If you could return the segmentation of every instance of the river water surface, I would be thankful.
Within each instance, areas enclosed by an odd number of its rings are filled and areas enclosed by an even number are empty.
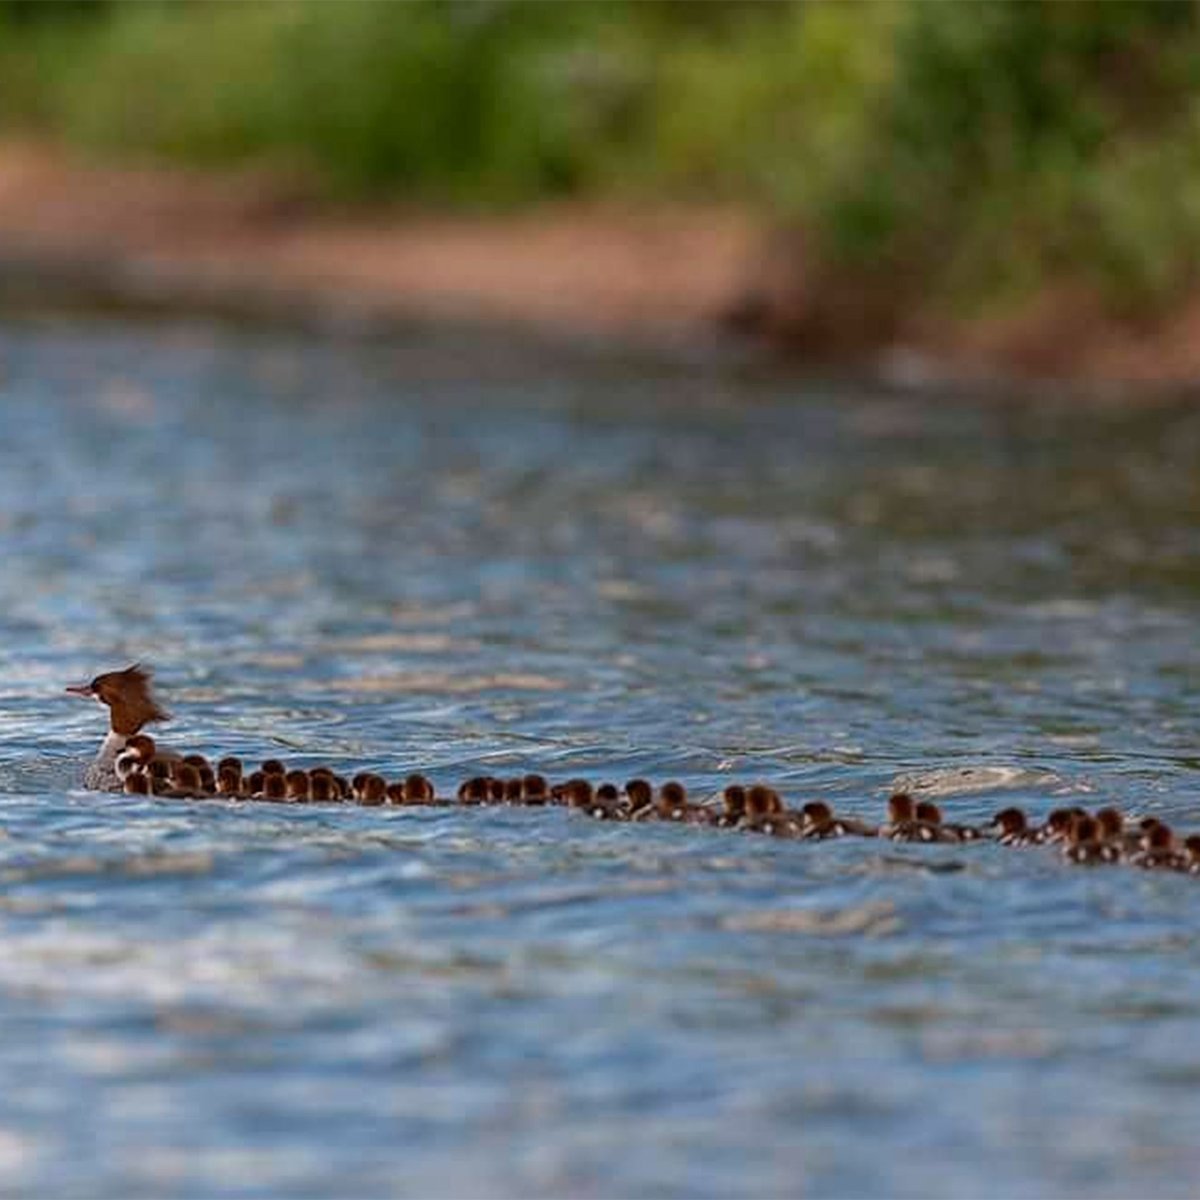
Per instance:
[[[955,819],[983,819],[1001,805],[1114,804],[1200,828],[1200,407],[1125,408],[904,397],[592,362],[532,366],[457,342],[352,348],[199,329],[20,323],[0,331],[0,1193],[66,1196],[1187,1196],[1200,1175],[1200,881],[1178,875],[1066,867],[1050,850],[788,843],[718,831],[596,823],[561,810],[400,811],[134,801],[78,791],[78,776],[104,730],[101,710],[62,695],[62,684],[141,657],[155,664],[177,743],[217,752],[429,773],[446,788],[475,770],[681,779],[700,796],[752,777],[872,818],[897,782],[936,796]]]

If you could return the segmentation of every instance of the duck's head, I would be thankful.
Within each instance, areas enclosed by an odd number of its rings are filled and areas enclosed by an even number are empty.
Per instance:
[[[1015,835],[1024,833],[1028,826],[1026,815],[1022,809],[1015,807],[1008,807],[997,812],[990,823],[990,827],[994,828],[1002,835]]]
[[[1101,840],[1110,840],[1118,838],[1122,835],[1124,826],[1124,818],[1120,811],[1114,807],[1104,807],[1096,812],[1095,819],[1098,825]]]
[[[435,791],[432,782],[424,775],[418,772],[414,772],[405,777],[404,784],[404,792],[405,798],[408,802],[425,803],[432,802],[435,797]]]
[[[301,801],[309,799],[310,789],[310,777],[307,771],[299,769],[294,769],[287,772],[285,776],[286,793],[289,799]]]
[[[730,818],[737,819],[744,815],[746,811],[747,792],[744,786],[737,784],[726,786],[722,795],[725,813]]]
[[[805,822],[811,826],[819,826],[831,821],[833,817],[832,808],[824,801],[809,801],[804,804],[801,811]]]
[[[70,694],[95,700],[110,709],[110,727],[113,732],[128,738],[136,734],[148,723],[170,720],[170,714],[157,703],[152,691],[152,670],[136,663],[122,670],[104,673],[95,677],[88,683],[69,685],[65,690]]]
[[[674,811],[687,806],[687,791],[683,784],[675,780],[670,780],[662,784],[659,793],[659,808],[665,811]]]
[[[940,824],[942,820],[942,814],[938,804],[927,800],[916,803],[915,814],[917,820],[934,825]]]
[[[309,786],[309,796],[312,801],[318,803],[325,803],[332,802],[335,798],[336,785],[331,771],[327,773],[315,769],[310,775]]]
[[[764,817],[771,814],[774,810],[772,802],[773,796],[771,790],[766,785],[756,784],[748,788],[745,794],[744,809],[747,816],[754,818]]]
[[[653,789],[649,781],[639,777],[631,779],[626,782],[624,790],[631,809],[636,812],[648,807],[653,803]]]
[[[896,824],[913,820],[915,816],[915,803],[912,796],[905,792],[896,792],[891,795],[887,802],[887,813],[889,821]]]

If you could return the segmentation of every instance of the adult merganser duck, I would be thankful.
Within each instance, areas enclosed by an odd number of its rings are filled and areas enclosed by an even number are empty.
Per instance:
[[[123,781],[116,768],[116,759],[146,724],[169,721],[171,715],[158,704],[151,691],[152,670],[136,663],[120,671],[108,672],[97,676],[88,683],[67,686],[66,693],[95,700],[110,710],[110,728],[97,755],[84,773],[83,784],[88,790],[109,791],[121,790]]]

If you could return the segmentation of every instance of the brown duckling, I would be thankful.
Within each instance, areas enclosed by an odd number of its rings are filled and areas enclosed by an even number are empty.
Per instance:
[[[363,806],[374,807],[383,805],[386,799],[387,782],[383,776],[376,773],[366,773],[361,789],[356,797],[357,803]]]
[[[385,792],[387,803],[394,806],[402,806],[405,802],[403,781],[388,782]]]
[[[972,826],[959,823],[949,823],[944,821],[942,811],[936,803],[927,800],[917,803],[915,812],[916,818],[936,834],[931,840],[962,843],[979,840],[982,836],[981,831]]]
[[[127,773],[122,784],[125,794],[145,796],[152,794],[151,783],[151,778],[148,773],[139,770]]]
[[[1133,865],[1146,869],[1181,870],[1186,869],[1186,858],[1176,849],[1174,834],[1169,826],[1154,818],[1150,818],[1142,838],[1141,848],[1128,858]]]
[[[188,799],[197,798],[203,795],[199,771],[195,765],[182,760],[176,760],[171,763],[170,786],[163,794],[175,798],[184,798]]]
[[[241,798],[243,791],[243,782],[240,770],[233,766],[221,766],[218,770],[216,782],[216,795],[228,798]]]
[[[624,814],[624,810],[619,789],[613,784],[606,782],[595,789],[591,806],[587,810],[589,815],[597,819],[610,820],[620,819]]]
[[[272,772],[263,774],[262,787],[259,797],[262,801],[274,803],[285,803],[287,799],[287,787],[284,773]]]
[[[755,784],[746,790],[744,800],[744,814],[738,823],[738,828],[779,837],[798,837],[801,832],[801,823],[786,813],[780,796],[776,791],[762,784]]]
[[[325,803],[340,802],[341,799],[333,773],[314,770],[309,776],[309,800],[313,803]]]
[[[896,792],[889,797],[886,808],[888,821],[878,830],[878,836],[899,842],[926,842],[936,840],[936,833],[929,825],[917,819],[915,799],[907,792]]]
[[[994,835],[999,844],[1009,847],[1022,847],[1032,845],[1039,841],[1037,834],[1030,826],[1025,811],[1015,806],[998,811],[987,827],[995,831]]]
[[[1078,819],[1088,815],[1087,811],[1078,806],[1056,808],[1051,811],[1043,827],[1039,830],[1030,830],[1035,835],[1034,840],[1060,845],[1069,839],[1074,822]]]
[[[246,779],[244,785],[244,792],[248,797],[255,798],[261,798],[264,789],[265,777],[264,773],[260,770],[255,770]]]
[[[307,803],[310,798],[310,777],[308,772],[300,769],[293,769],[285,774],[285,781],[286,797],[290,802]]]
[[[406,776],[404,783],[404,796],[406,804],[431,805],[437,803],[436,794],[433,784],[425,775],[418,772],[413,772]]]
[[[579,777],[575,777],[553,785],[550,790],[551,799],[554,803],[572,806],[572,796],[577,793],[582,784],[590,786],[587,781]]]
[[[1183,844],[1185,865],[1188,872],[1194,875],[1200,874],[1200,834],[1192,834],[1185,838]]]
[[[594,804],[594,789],[589,781],[582,779],[576,779],[568,782],[565,798],[566,803],[569,807],[589,813]]]
[[[264,775],[278,775],[282,777],[286,776],[286,766],[281,760],[274,758],[263,761],[260,768]]]
[[[546,804],[549,799],[549,786],[545,777],[537,773],[529,773],[524,776],[522,783],[522,798],[525,804],[539,806]]]
[[[823,801],[809,801],[802,806],[800,815],[801,835],[804,839],[821,840],[852,835],[875,837],[878,831],[865,823],[852,819],[836,817],[830,805]]]
[[[744,786],[737,784],[732,784],[723,789],[722,795],[723,809],[716,817],[714,823],[721,827],[736,827],[741,820],[746,816],[746,808],[747,791]]]
[[[1062,853],[1070,861],[1081,864],[1103,864],[1116,862],[1121,857],[1117,847],[1100,839],[1100,826],[1094,817],[1086,815],[1075,819]]]
[[[512,805],[519,804],[523,801],[524,787],[524,780],[520,776],[503,780],[503,798],[505,803]]]
[[[627,819],[638,820],[653,807],[653,788],[647,780],[640,778],[634,778],[627,781],[624,787],[625,801],[625,814]]]
[[[487,778],[482,776],[474,776],[460,783],[457,794],[458,801],[461,805],[474,806],[489,803],[490,791]]]

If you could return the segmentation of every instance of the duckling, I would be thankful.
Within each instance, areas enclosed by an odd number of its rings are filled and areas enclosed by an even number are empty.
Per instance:
[[[1114,863],[1119,859],[1119,852],[1116,847],[1100,840],[1100,826],[1094,817],[1085,816],[1075,819],[1062,853],[1069,861],[1088,865]]]
[[[352,790],[349,782],[344,775],[335,773],[333,776],[336,794],[335,799],[345,803],[352,798]]]
[[[144,764],[156,756],[158,747],[155,741],[150,735],[143,733],[138,733],[128,738],[125,744],[125,752],[137,754]]]
[[[309,776],[309,798],[312,803],[329,803],[341,800],[333,774],[314,770]]]
[[[367,774],[357,800],[360,805],[372,807],[380,806],[386,801],[386,781],[383,776],[373,772]]]
[[[401,806],[405,803],[404,794],[404,786],[403,781],[394,781],[388,783],[384,793],[388,804],[394,806]]]
[[[152,794],[151,783],[151,778],[146,772],[139,770],[126,774],[123,783],[124,794],[146,796]]]
[[[1170,827],[1157,819],[1151,818],[1143,837],[1141,849],[1134,853],[1128,860],[1134,865],[1144,869],[1186,870],[1186,858],[1176,850],[1174,835]]]
[[[205,795],[211,797],[216,795],[216,778],[212,767],[206,764],[203,768],[200,768],[201,789]]]
[[[1140,848],[1141,834],[1126,829],[1123,814],[1114,807],[1103,807],[1094,814],[1098,830],[1098,840],[1115,848],[1119,857],[1125,857],[1135,852]]]
[[[556,803],[571,806],[571,797],[577,793],[581,785],[589,783],[581,778],[576,777],[554,785],[550,789],[551,800]]]
[[[627,781],[624,786],[625,804],[624,803],[625,819],[632,820],[637,820],[653,806],[653,790],[651,785],[647,780],[640,778],[634,778]]]
[[[273,771],[263,774],[261,793],[259,797],[262,801],[274,803],[283,803],[287,801],[287,788],[285,774]]]
[[[591,806],[587,810],[589,815],[596,819],[611,820],[620,818],[622,807],[619,789],[614,784],[606,782],[597,787],[594,792]]]
[[[994,835],[999,844],[1009,847],[1022,847],[1034,844],[1039,840],[1034,830],[1030,828],[1025,812],[1017,807],[1008,807],[997,812],[987,827],[995,831]]]
[[[261,798],[264,790],[265,779],[266,777],[261,770],[254,770],[246,779],[244,785],[244,792],[247,797],[252,798]]]
[[[284,763],[280,759],[271,758],[263,762],[260,768],[265,776],[274,774],[282,777],[286,777],[286,768]]]
[[[189,799],[197,798],[202,795],[200,776],[199,771],[195,765],[182,760],[176,760],[172,765],[170,776],[170,786],[163,794],[174,798]]]
[[[139,753],[127,749],[120,752],[116,757],[113,764],[117,779],[123,784],[125,780],[130,774],[139,773],[144,769],[144,761]]]
[[[360,771],[353,776],[350,782],[351,797],[356,803],[360,800],[362,792],[366,782],[368,772],[364,771]]]
[[[298,769],[293,769],[285,774],[285,782],[286,796],[289,801],[300,803],[308,803],[310,796],[310,777],[308,772]]]
[[[476,806],[488,803],[490,792],[488,781],[484,776],[476,776],[463,781],[458,788],[457,796],[459,804],[469,806]]]
[[[892,793],[887,802],[887,823],[878,830],[878,836],[897,842],[925,842],[936,840],[936,832],[927,824],[917,819],[915,802],[912,796],[905,792]]]
[[[1200,875],[1200,834],[1193,834],[1186,837],[1183,844],[1184,848],[1185,863],[1188,873],[1195,875]]]
[[[420,773],[411,773],[406,778],[404,784],[404,795],[406,804],[414,804],[431,805],[437,803],[436,793],[433,785],[427,777]]]
[[[823,801],[809,801],[802,806],[800,814],[800,836],[807,840],[822,840],[850,835],[875,837],[878,831],[867,824],[853,819],[836,817],[830,805]]]
[[[521,803],[523,799],[524,787],[524,780],[520,777],[505,779],[503,785],[503,798],[505,803],[512,805]]]
[[[216,790],[219,795],[236,797],[242,794],[244,784],[241,759],[231,756],[226,756],[219,761],[217,769]]]
[[[795,837],[801,834],[801,824],[786,813],[779,794],[763,784],[755,784],[746,790],[744,800],[744,814],[738,823],[738,828],[780,837]]]
[[[940,807],[932,801],[920,801],[916,807],[916,818],[936,831],[938,836],[933,840],[962,843],[979,840],[982,836],[981,831],[973,826],[954,822],[945,822]]]
[[[725,828],[736,827],[746,814],[746,804],[747,792],[744,786],[737,784],[730,784],[722,790],[722,811],[718,813],[714,821],[717,826]]]
[[[1055,844],[1060,844],[1068,840],[1075,820],[1089,815],[1083,808],[1076,806],[1055,808],[1049,815],[1044,826],[1039,830],[1030,830],[1035,840]]]
[[[216,791],[218,795],[230,798],[240,798],[243,793],[243,782],[240,770],[235,766],[226,765],[219,767],[216,782]]]
[[[660,787],[655,809],[658,819],[675,822],[683,822],[688,818],[690,807],[686,789],[682,783],[671,779]]]
[[[496,777],[487,776],[488,794],[487,798],[489,803],[496,804],[503,803],[506,797],[505,792],[505,784],[504,780]]]
[[[335,774],[330,767],[322,765],[313,768],[309,773],[309,790],[310,800],[317,803],[319,791],[321,803],[338,803],[344,801],[348,793],[348,784],[344,792],[342,785],[346,782]],[[325,782],[318,787],[316,782],[322,778]]]
[[[546,804],[549,798],[549,789],[547,781],[541,774],[531,773],[524,776],[522,783],[522,797],[525,804],[539,806]]]
[[[566,802],[569,807],[590,813],[595,802],[594,791],[593,787],[589,781],[581,779],[569,780],[569,790],[566,794]]]

